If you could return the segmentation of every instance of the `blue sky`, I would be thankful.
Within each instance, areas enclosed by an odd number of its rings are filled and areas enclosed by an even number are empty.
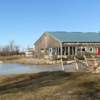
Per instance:
[[[0,46],[6,45],[10,43],[8,42],[11,40],[15,40],[16,43],[21,45],[22,47],[27,48],[28,45],[32,48],[35,41],[46,31],[65,31],[70,32],[74,31],[89,32],[96,32],[100,31],[100,0],[0,0]]]

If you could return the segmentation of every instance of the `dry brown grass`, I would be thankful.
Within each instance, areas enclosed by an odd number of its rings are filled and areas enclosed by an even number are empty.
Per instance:
[[[14,60],[22,58],[21,56],[9,56],[8,55],[7,60]],[[6,60],[6,56],[4,57],[0,57],[0,61],[5,61]]]
[[[12,75],[1,75],[0,78],[0,100],[89,100],[86,98],[98,98],[98,100],[100,99],[99,92],[100,94],[100,76],[97,74],[86,73],[74,72],[75,73],[60,71],[56,71],[58,72],[50,72],[32,73],[28,74]]]

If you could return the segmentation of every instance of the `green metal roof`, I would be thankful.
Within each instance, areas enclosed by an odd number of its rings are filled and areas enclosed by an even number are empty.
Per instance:
[[[84,32],[61,32],[57,31],[59,32],[55,31],[57,32],[46,32],[57,39],[62,42],[100,42],[100,34],[95,32],[90,32],[84,33],[86,32],[82,33]]]

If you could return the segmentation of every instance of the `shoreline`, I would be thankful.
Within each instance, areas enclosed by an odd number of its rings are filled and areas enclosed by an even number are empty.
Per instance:
[[[29,58],[20,58],[22,59],[12,60],[3,61],[3,63],[14,63],[25,64],[29,64],[42,65],[61,65],[61,62],[60,61],[56,62],[58,61],[54,61],[43,59]],[[67,65],[67,62],[66,63]]]
[[[37,65],[62,65],[60,64],[53,64],[41,63],[23,63],[10,61],[11,62],[7,61],[5,61],[1,63],[7,63],[20,64],[24,64]],[[75,65],[75,63],[69,64],[65,63],[67,64],[62,64],[65,65]],[[80,64],[79,63],[79,65],[80,65]]]
[[[66,72],[71,73],[69,72],[74,73],[81,73],[79,72],[86,73],[91,73],[92,72],[92,68],[87,68],[89,69],[86,68],[82,68],[84,69],[77,69],[79,70],[75,69],[63,70],[53,71],[49,71],[37,72],[27,72],[29,73],[25,72],[27,73],[22,73],[10,74],[1,74],[0,76],[8,76],[13,75],[11,76],[15,75],[19,75],[30,74],[35,74],[46,73],[59,72],[64,72],[68,73]]]
[[[24,64],[37,65],[61,65],[62,67],[61,62],[60,60],[50,60],[44,59],[30,58],[20,58],[22,59],[10,60],[6,61],[2,61],[2,63],[7,63],[20,64]],[[63,61],[63,65],[75,65],[76,67],[76,64],[74,60],[69,60],[71,61],[67,60],[69,61]],[[94,66],[95,62],[91,61],[88,61],[88,65],[90,66]],[[82,65],[82,66],[86,64],[82,63],[78,63],[78,65]],[[83,60],[80,60],[80,62],[82,61],[85,62]]]

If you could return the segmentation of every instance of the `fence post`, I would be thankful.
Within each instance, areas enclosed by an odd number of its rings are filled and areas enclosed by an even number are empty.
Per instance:
[[[64,70],[63,62],[61,58],[61,60],[62,70]]]
[[[91,56],[95,61],[95,66],[97,66],[98,65],[96,59],[92,54]]]
[[[89,67],[86,56],[84,54],[84,58],[86,62],[86,65]]]
[[[74,57],[76,64],[76,68],[78,71],[78,68],[77,59]]]

